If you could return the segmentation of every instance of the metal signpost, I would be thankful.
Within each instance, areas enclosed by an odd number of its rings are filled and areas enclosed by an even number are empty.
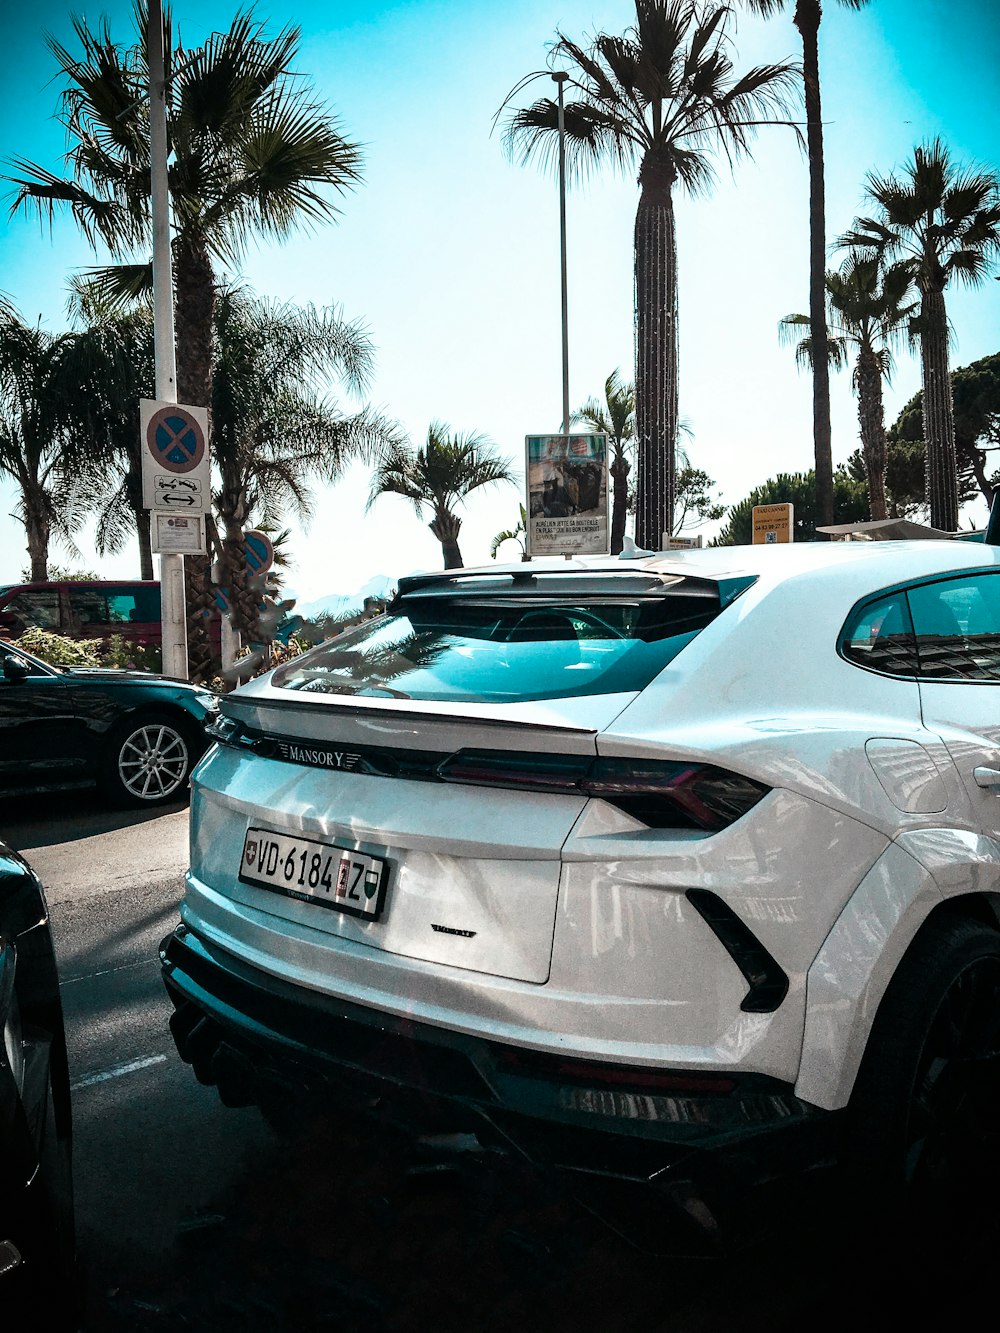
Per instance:
[[[155,388],[159,407],[177,403],[170,237],[163,32],[161,0],[149,0],[147,33],[149,78],[151,197],[153,244],[154,332]],[[152,510],[153,550],[160,553],[162,637],[162,665],[164,674],[186,680],[189,674],[187,648],[186,599],[183,550],[168,543],[175,534],[193,540],[187,525],[172,520],[169,511],[150,504],[144,494],[144,504]],[[147,448],[143,452],[144,478]],[[165,517],[161,536],[160,516]],[[198,526],[205,527],[203,516]]]

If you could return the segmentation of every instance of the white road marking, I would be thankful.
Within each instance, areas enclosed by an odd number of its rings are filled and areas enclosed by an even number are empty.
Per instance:
[[[158,963],[157,959],[146,958],[139,961],[80,975],[64,978],[60,982],[60,986],[65,987],[72,984],[114,974],[118,972],[149,966]]]
[[[71,1090],[74,1091],[117,1078],[166,1061],[167,1057],[164,1053],[124,1064],[105,1071],[97,1072],[86,1076],[71,1085]]]

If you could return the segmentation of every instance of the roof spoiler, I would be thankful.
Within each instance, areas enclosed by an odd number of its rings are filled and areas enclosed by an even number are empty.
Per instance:
[[[1000,486],[994,489],[991,505],[989,518],[983,539],[985,544],[1000,545]]]

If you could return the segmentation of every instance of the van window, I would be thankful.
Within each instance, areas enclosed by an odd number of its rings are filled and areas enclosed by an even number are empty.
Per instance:
[[[57,589],[45,589],[43,590],[27,590],[16,594],[2,609],[16,618],[15,631],[19,634],[31,626],[49,630],[59,631],[60,619],[59,595]]]
[[[107,595],[108,619],[110,623],[140,623],[159,622],[161,614],[158,588],[144,587],[109,587]]]

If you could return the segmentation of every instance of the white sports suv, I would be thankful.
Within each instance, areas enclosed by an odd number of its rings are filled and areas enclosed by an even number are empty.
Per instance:
[[[267,1103],[273,1089],[327,1088],[355,1109],[374,1096],[453,1109],[458,1121],[548,1167],[652,1185],[707,1233],[716,1230],[736,1185],[748,1187],[846,1152],[890,1182],[942,1182],[1000,1156],[1000,547],[958,540],[729,547],[625,559],[538,561],[405,578],[386,612],[224,697],[214,743],[193,774],[190,869],[178,927],[160,948],[178,1051],[230,1104]]]

